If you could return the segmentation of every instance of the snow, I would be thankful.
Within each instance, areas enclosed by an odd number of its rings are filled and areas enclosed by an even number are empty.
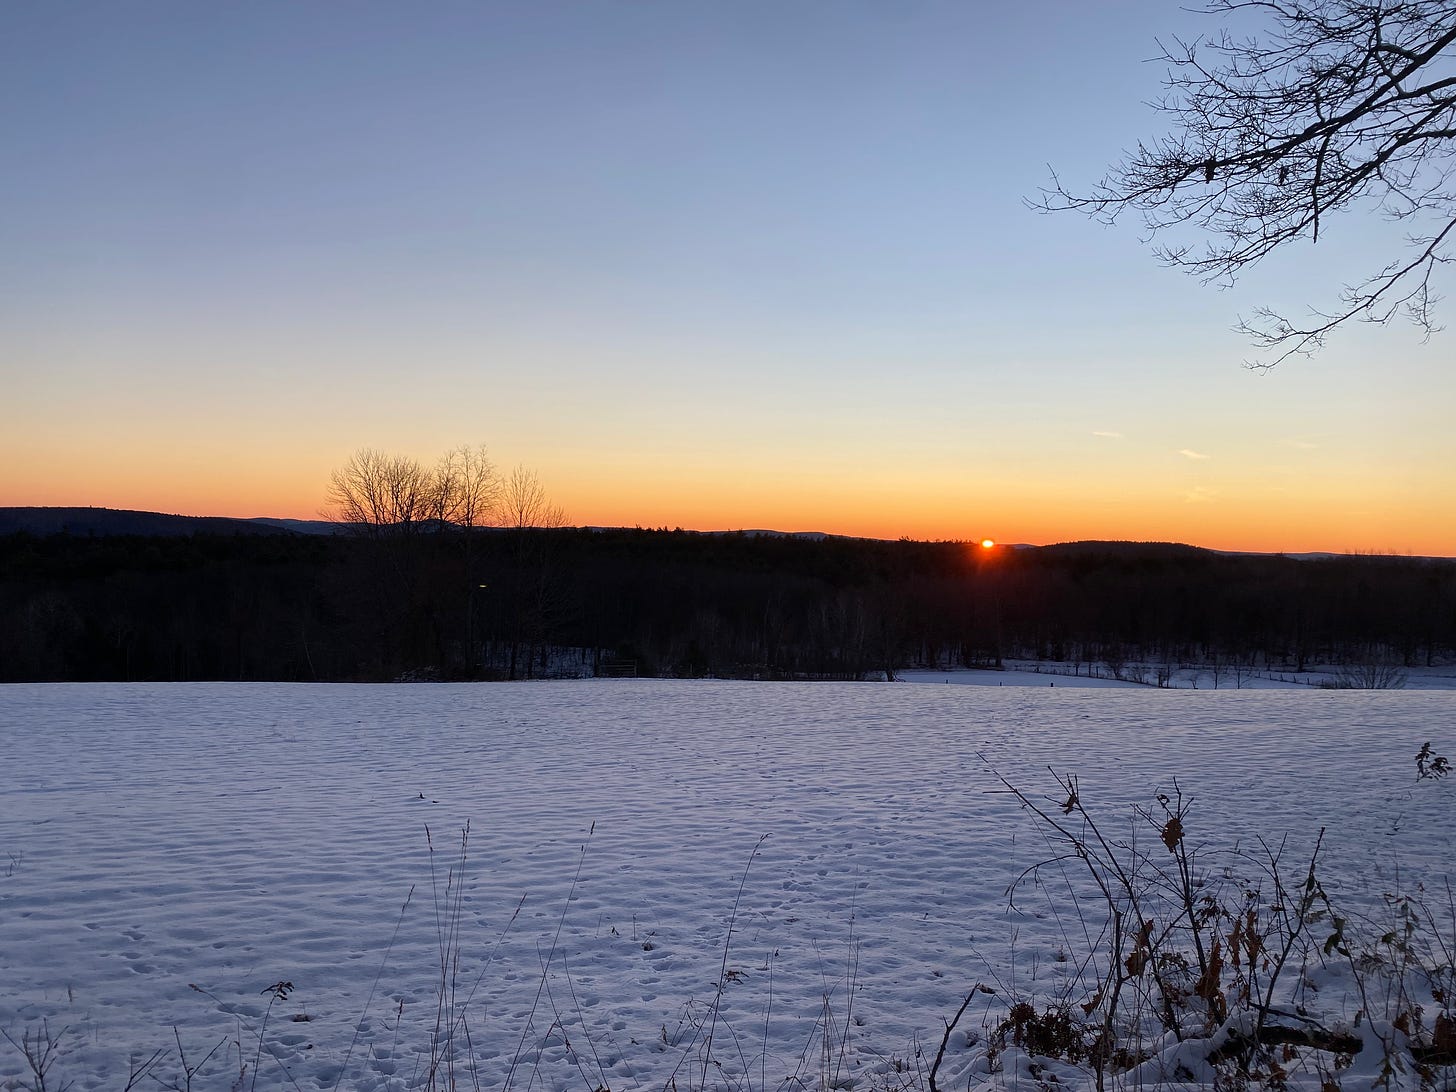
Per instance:
[[[958,685],[1075,687],[1108,689],[1156,686],[1160,671],[1166,672],[1165,689],[1264,689],[1295,690],[1313,688],[1338,689],[1344,670],[1338,665],[1315,665],[1301,672],[1279,667],[1246,667],[1237,671],[1226,665],[1217,672],[1208,664],[1181,664],[1167,667],[1154,663],[1132,663],[1124,666],[1122,678],[1114,677],[1106,664],[1045,661],[1007,661],[1003,669],[909,669],[895,673],[898,680],[921,683],[931,682]],[[1399,668],[1395,673],[1400,684],[1392,689],[1456,690],[1456,664]]]
[[[0,749],[7,771],[0,808],[0,1026],[17,1044],[44,1031],[59,1044],[52,1074],[82,1089],[122,1088],[131,1067],[164,1048],[153,1074],[179,1083],[178,1041],[194,1066],[216,1045],[193,1087],[332,1088],[383,1090],[419,1086],[432,1053],[443,948],[465,1012],[456,1079],[473,1088],[778,1088],[786,1081],[898,1085],[900,1070],[923,1077],[948,1019],[976,982],[1043,984],[1077,938],[1048,887],[1008,905],[1007,886],[1049,848],[997,774],[1040,797],[1056,790],[1046,767],[1077,774],[1084,802],[1115,824],[1177,780],[1195,799],[1191,828],[1211,848],[1287,836],[1295,857],[1323,830],[1325,887],[1377,914],[1385,891],[1438,890],[1456,831],[1451,782],[1416,781],[1413,758],[1423,742],[1453,751],[1451,691],[1094,689],[1037,676],[1021,686],[947,686],[942,672],[917,683],[797,684],[615,680],[454,686],[66,685],[0,687]],[[958,1034],[940,1076],[945,1089],[985,1078],[986,1061]],[[0,1087],[29,1087],[23,1052],[0,1038]]]

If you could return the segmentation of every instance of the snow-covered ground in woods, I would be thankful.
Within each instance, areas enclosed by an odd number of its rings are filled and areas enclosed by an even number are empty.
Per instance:
[[[50,1079],[82,1089],[122,1088],[131,1065],[164,1048],[153,1075],[180,1083],[177,1043],[194,1066],[214,1047],[193,1088],[241,1087],[388,1090],[417,1083],[431,1053],[442,945],[459,956],[451,969],[470,1059],[456,1062],[460,1087],[598,1089],[722,1086],[769,1091],[791,1078],[896,1085],[899,1066],[923,1074],[944,1026],[973,982],[1033,980],[1076,940],[1049,897],[1007,908],[1007,885],[1048,849],[994,773],[1049,796],[1048,765],[1079,775],[1083,801],[1117,821],[1177,780],[1195,799],[1191,833],[1210,845],[1285,835],[1303,852],[1325,828],[1325,886],[1356,901],[1441,881],[1456,837],[1456,783],[1415,780],[1413,758],[1423,741],[1456,753],[1456,692],[1087,688],[1016,671],[1027,685],[957,686],[973,673],[911,675],[918,683],[796,684],[614,680],[461,686],[67,685],[0,687],[0,1026],[18,1045],[47,1033],[58,1049]],[[962,1037],[952,1044],[941,1087],[966,1087],[974,1063]],[[0,1038],[0,1087],[29,1087],[21,1051]]]
[[[1167,688],[1198,689],[1283,689],[1338,688],[1342,679],[1354,670],[1335,665],[1314,665],[1302,672],[1279,666],[1240,667],[1180,664],[1165,668],[1156,663],[1129,663],[1122,668],[1122,678],[1117,678],[1106,663],[1007,660],[1003,669],[960,669],[942,670],[915,668],[895,673],[900,681],[992,686],[1063,686],[1101,688],[1129,688],[1157,686],[1160,671],[1167,672],[1162,684]],[[1411,690],[1456,689],[1456,664],[1391,669],[1399,685],[1390,688]]]

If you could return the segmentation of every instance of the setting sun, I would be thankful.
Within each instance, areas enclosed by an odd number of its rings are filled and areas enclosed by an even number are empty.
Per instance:
[[[995,541],[989,538],[986,538],[981,540],[980,544],[983,549],[992,549],[995,545]]]

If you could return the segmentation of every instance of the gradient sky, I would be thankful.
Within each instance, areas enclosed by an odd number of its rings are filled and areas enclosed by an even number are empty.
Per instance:
[[[1125,146],[1158,133],[1156,37],[1214,26],[1164,0],[1006,4],[882,2],[187,3],[50,0],[0,9],[0,505],[92,505],[198,514],[316,516],[332,469],[363,445],[430,459],[453,445],[485,443],[499,464],[532,466],[573,523],[794,530],[1035,542],[1088,538],[1177,540],[1236,550],[1368,550],[1456,555],[1456,335],[1354,327],[1318,356],[1256,374],[1232,322],[1262,302],[1298,311],[1390,260],[1401,233],[1370,215],[1327,224],[1320,245],[1280,257],[1225,292],[1158,265],[1131,220],[1115,228],[1024,208],[1053,167],[1073,185],[1091,183]]]

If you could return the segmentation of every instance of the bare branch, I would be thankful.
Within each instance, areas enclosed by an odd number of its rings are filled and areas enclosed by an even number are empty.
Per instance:
[[[405,456],[388,455],[374,448],[363,448],[353,454],[345,465],[332,473],[327,498],[333,519],[358,533],[375,536],[388,532],[410,533],[433,515],[435,491],[429,474],[414,460]]]
[[[1351,320],[1386,323],[1399,312],[1429,335],[1437,329],[1432,319],[1433,277],[1451,258],[1451,226],[1456,214],[1456,0],[1212,0],[1204,15],[1258,20],[1257,34],[1236,38],[1227,30],[1197,41],[1158,44],[1168,68],[1163,97],[1152,105],[1171,119],[1171,134],[1139,145],[1085,194],[1068,190],[1056,175],[1031,206],[1042,211],[1078,210],[1110,224],[1128,209],[1141,216],[1158,258],[1209,283],[1228,285],[1268,255],[1299,240],[1317,244],[1335,214],[1368,211],[1405,223],[1411,255],[1344,289],[1339,308],[1303,324],[1266,310],[1238,327],[1276,356],[1261,367],[1321,348],[1328,332]]]

